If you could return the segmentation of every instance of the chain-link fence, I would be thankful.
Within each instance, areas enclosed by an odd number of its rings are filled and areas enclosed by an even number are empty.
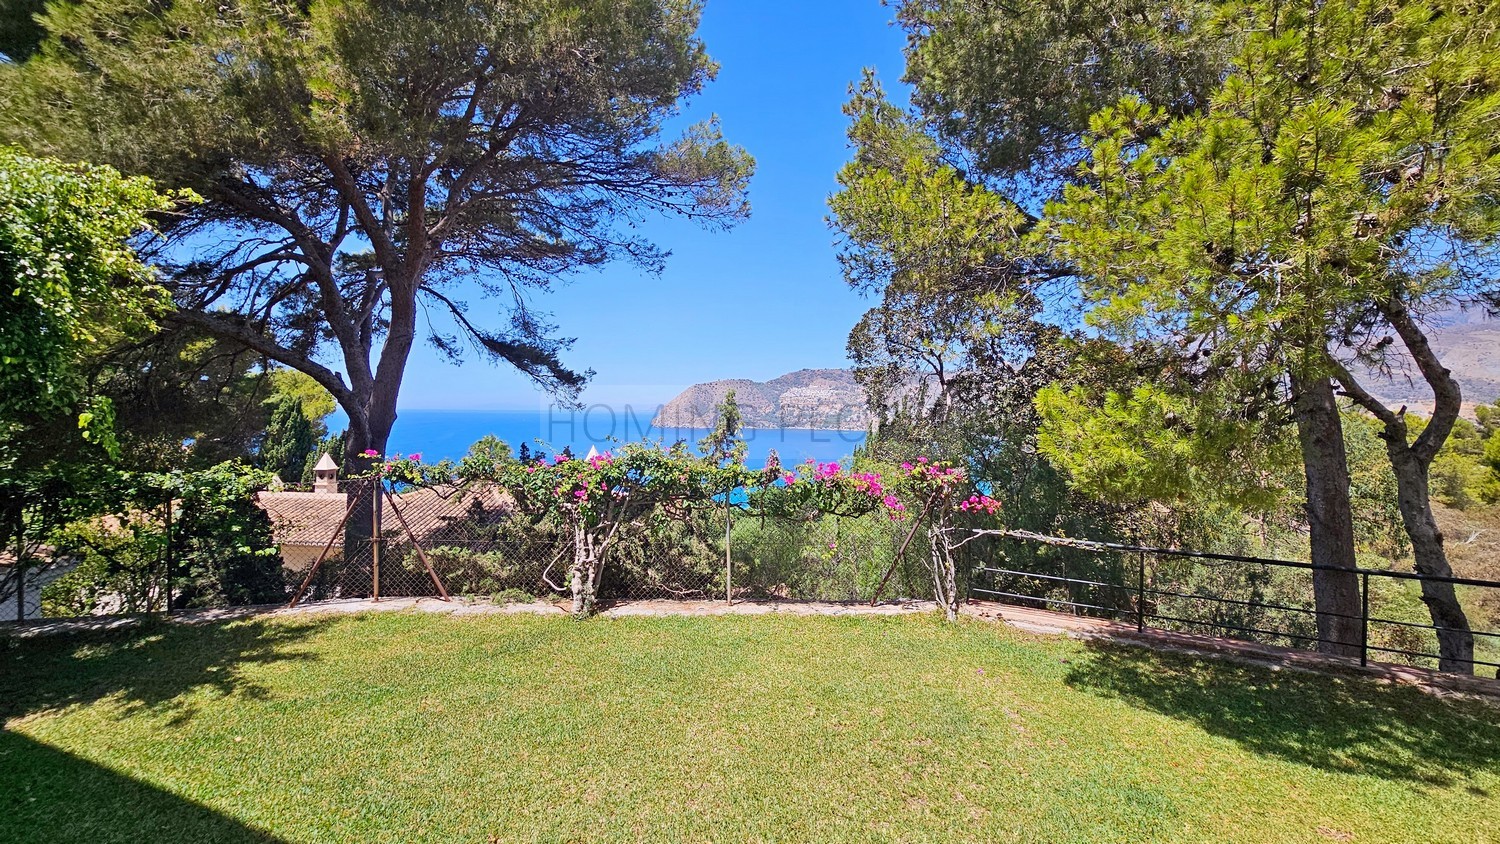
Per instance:
[[[146,502],[126,512],[78,523],[44,562],[23,573],[28,588],[6,617],[130,614],[210,606],[378,597],[440,596],[497,597],[506,600],[566,599],[574,552],[574,532],[555,517],[527,514],[504,488],[492,483],[395,488],[370,479],[323,482],[308,490],[261,490],[227,525],[181,499]],[[718,504],[693,508],[660,507],[619,527],[606,551],[598,593],[599,601],[769,599],[851,601],[932,596],[922,540],[900,561],[895,553],[909,526],[876,515],[854,518],[823,516],[806,522],[763,517]],[[0,587],[20,578],[0,567]]]
[[[572,530],[552,517],[530,515],[518,509],[509,493],[494,483],[395,489],[368,480],[340,481],[337,491],[272,493],[260,496],[275,526],[290,593],[301,601],[340,598],[451,595],[514,598],[545,598],[564,594],[574,551]],[[795,524],[712,507],[676,510],[664,507],[619,527],[608,548],[598,597],[604,601],[656,599],[709,600],[733,597],[838,600],[867,600],[894,564],[899,527],[881,518],[827,518]],[[919,562],[898,565],[883,594],[887,597],[922,597],[931,593]]]

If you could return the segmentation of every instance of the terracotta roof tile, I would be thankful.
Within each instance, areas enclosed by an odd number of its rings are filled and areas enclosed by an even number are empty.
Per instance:
[[[428,545],[467,535],[469,523],[495,523],[509,516],[514,508],[514,499],[495,485],[474,487],[424,488],[385,498],[381,521],[385,531],[405,534],[392,506],[391,497],[421,544]],[[283,545],[326,545],[333,536],[348,506],[346,493],[264,492],[257,496],[257,502],[270,516],[276,541]]]

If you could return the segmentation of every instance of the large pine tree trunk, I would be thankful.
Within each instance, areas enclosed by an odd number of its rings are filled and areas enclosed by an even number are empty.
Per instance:
[[[367,449],[385,456],[390,429],[394,422],[394,414],[381,426],[379,436],[373,431],[366,414],[355,415],[351,411],[349,435],[346,439],[344,459],[340,467],[341,490],[351,498],[347,501],[351,511],[345,528],[342,547],[345,570],[368,570],[374,563],[374,544],[380,532],[379,522],[380,514],[375,511],[374,480],[354,481],[349,479],[370,475],[381,461],[364,456]]]
[[[1445,553],[1443,536],[1436,523],[1430,504],[1428,465],[1414,455],[1402,442],[1398,448],[1395,443],[1387,443],[1398,486],[1398,504],[1406,531],[1412,543],[1415,567],[1419,573],[1451,578],[1452,570]],[[1423,580],[1421,584],[1422,600],[1427,607],[1437,632],[1441,670],[1462,673],[1473,673],[1474,637],[1465,614],[1458,600],[1453,584]]]
[[[1356,560],[1349,489],[1350,481],[1341,421],[1331,380],[1325,377],[1294,377],[1295,414],[1306,477],[1306,510],[1310,531],[1310,559],[1314,565],[1330,567],[1313,571],[1314,604],[1317,616],[1318,651],[1335,655],[1359,657],[1362,647],[1360,584],[1356,572]]]
[[[1427,424],[1414,441],[1410,441],[1404,408],[1394,411],[1365,389],[1346,368],[1338,375],[1346,393],[1385,425],[1381,433],[1398,487],[1398,504],[1405,530],[1412,543],[1415,568],[1421,574],[1450,578],[1453,573],[1431,507],[1429,488],[1430,465],[1449,437],[1462,409],[1462,389],[1433,349],[1421,325],[1400,298],[1394,297],[1376,303],[1377,308],[1395,331],[1433,393],[1433,412]],[[1422,596],[1438,634],[1440,669],[1462,673],[1473,673],[1474,636],[1452,584],[1422,581]]]
[[[389,334],[381,353],[379,368],[373,381],[368,384],[368,396],[356,396],[360,406],[345,409],[351,421],[340,476],[346,478],[370,474],[380,461],[363,456],[368,449],[384,457],[389,455],[389,441],[397,416],[397,405],[405,364],[411,350],[413,333],[411,313],[393,304],[393,324],[401,329]],[[375,545],[381,532],[381,514],[374,506],[376,481],[348,485],[349,494],[354,495],[353,509],[346,527],[343,546],[345,564],[359,568],[369,567],[374,563]]]

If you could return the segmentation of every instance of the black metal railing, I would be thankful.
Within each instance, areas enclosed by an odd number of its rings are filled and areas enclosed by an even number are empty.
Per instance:
[[[1264,643],[1314,649],[1321,645],[1357,645],[1361,666],[1382,654],[1419,665],[1437,662],[1441,654],[1419,648],[1412,639],[1433,637],[1449,628],[1418,620],[1386,617],[1371,611],[1372,581],[1446,583],[1456,588],[1492,590],[1500,597],[1500,581],[1361,567],[1351,569],[1280,559],[1047,536],[1026,531],[965,531],[969,539],[984,537],[1004,543],[1024,543],[1056,550],[1041,566],[1034,562],[1024,568],[994,565],[992,559],[975,566],[970,587],[972,595],[1049,609],[1060,608],[1134,623],[1137,629],[1207,630]],[[1191,574],[1164,572],[1162,560],[1182,560],[1214,566],[1239,567],[1234,576],[1253,581],[1261,572],[1260,585],[1275,580],[1274,572],[1304,573],[1332,570],[1359,578],[1359,615],[1321,611],[1312,606],[1312,584],[1282,583],[1276,597],[1239,597],[1190,586]],[[1470,632],[1477,646],[1487,641],[1497,646],[1482,655],[1477,647],[1472,665],[1500,669],[1500,642],[1500,632],[1483,628],[1470,600]],[[1318,618],[1358,621],[1359,643],[1325,638],[1316,633]],[[1115,558],[1113,566],[1089,566],[1083,574],[1075,571],[1080,565],[1109,554]],[[1291,625],[1273,626],[1263,621],[1268,615],[1290,619]],[[1120,575],[1108,580],[1097,574],[1102,568]],[[1195,607],[1208,607],[1212,612],[1194,612]],[[1134,567],[1124,564],[1133,555]]]

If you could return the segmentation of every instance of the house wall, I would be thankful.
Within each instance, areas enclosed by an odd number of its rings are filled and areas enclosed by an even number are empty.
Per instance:
[[[0,592],[7,596],[0,604],[0,620],[8,621],[37,619],[41,617],[41,592],[44,587],[76,568],[75,564],[66,560],[60,560],[56,564],[28,569],[25,574],[19,616],[17,599],[13,590],[15,574],[15,568],[6,568],[0,576],[5,586]]]
[[[317,559],[322,550],[322,546],[283,544],[279,546],[284,567],[290,571],[299,572],[306,571]]]

